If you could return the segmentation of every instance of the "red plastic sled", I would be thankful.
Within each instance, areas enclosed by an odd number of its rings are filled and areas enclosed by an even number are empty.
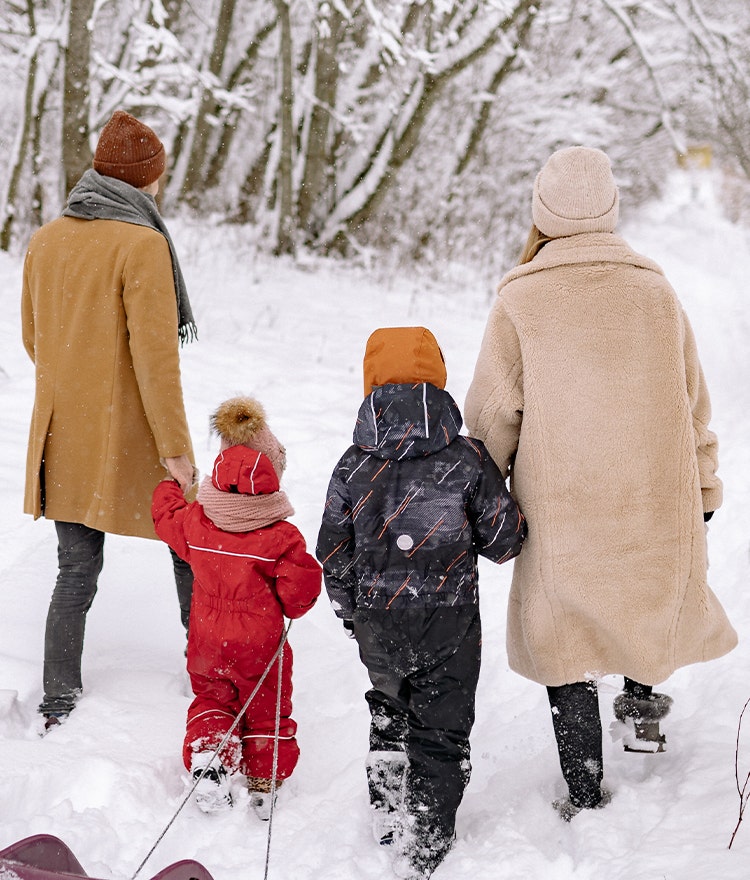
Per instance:
[[[59,839],[51,835],[39,834],[24,839],[13,844],[0,852],[0,874],[4,880],[75,880],[88,876],[79,862],[68,847]],[[198,862],[191,860],[182,860],[165,868],[155,875],[151,880],[213,880],[211,874]]]

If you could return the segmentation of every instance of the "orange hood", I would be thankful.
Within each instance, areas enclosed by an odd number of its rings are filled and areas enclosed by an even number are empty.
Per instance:
[[[428,382],[444,390],[447,376],[445,362],[439,346],[431,331],[423,327],[401,327],[397,328],[380,328],[372,333],[367,342],[363,365],[364,385],[364,396],[370,395],[374,387],[389,384],[400,384]]]

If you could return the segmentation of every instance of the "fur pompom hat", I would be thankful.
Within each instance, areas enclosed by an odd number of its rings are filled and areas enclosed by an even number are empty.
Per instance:
[[[618,221],[619,205],[619,195],[608,156],[600,150],[581,146],[575,146],[559,150],[552,154],[537,176],[533,187],[532,216],[534,224],[544,235],[555,238],[593,232],[613,232]]]
[[[268,427],[265,412],[261,404],[254,398],[241,396],[232,398],[222,403],[210,417],[211,428],[220,437],[222,450],[239,445],[248,447],[266,455],[270,460],[279,480],[286,466],[286,453],[285,449]]]
[[[164,172],[166,164],[166,158],[164,146],[152,129],[125,111],[119,110],[114,113],[101,132],[94,156],[93,163],[94,170],[103,175],[119,179],[137,188],[143,188],[159,179]]]

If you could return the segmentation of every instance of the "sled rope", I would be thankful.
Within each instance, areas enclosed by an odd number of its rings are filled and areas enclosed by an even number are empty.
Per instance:
[[[275,789],[276,781],[275,777],[277,760],[280,720],[280,685],[282,672],[281,661],[284,646],[291,628],[291,619],[282,634],[279,644],[274,654],[265,668],[256,685],[237,715],[233,723],[213,752],[209,761],[198,776],[173,815],[129,880],[134,880],[152,855],[191,797],[215,758],[226,744],[261,687],[275,661],[279,658],[279,685],[277,697],[277,707],[276,726],[274,744],[274,760],[272,788]],[[271,819],[269,819],[269,827],[266,860],[266,877],[267,879],[271,831]],[[273,813],[273,796],[272,798],[271,817]]]
[[[279,741],[280,733],[281,699],[283,658],[284,641],[282,641],[279,652],[278,673],[275,719],[275,724],[271,787],[271,801],[269,817],[265,863],[264,880],[268,878],[273,819],[276,797]]]

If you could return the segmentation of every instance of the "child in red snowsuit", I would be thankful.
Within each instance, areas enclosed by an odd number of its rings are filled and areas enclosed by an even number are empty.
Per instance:
[[[292,652],[288,643],[283,648],[280,714],[276,777],[272,780],[279,664],[276,660],[218,758],[211,758],[274,656],[284,633],[284,617],[296,619],[313,607],[321,588],[321,571],[297,528],[285,519],[294,512],[278,482],[285,465],[285,450],[267,426],[262,406],[251,398],[234,398],[223,403],[210,419],[221,440],[221,449],[210,476],[201,482],[196,501],[188,504],[175,480],[163,480],[153,492],[152,513],[157,534],[193,568],[194,580],[187,650],[187,667],[195,697],[189,709],[183,751],[184,766],[200,781],[195,794],[199,806],[208,812],[231,804],[229,777],[238,772],[247,777],[253,806],[266,819],[270,805],[269,792],[292,773],[298,758],[295,721],[291,718]]]

